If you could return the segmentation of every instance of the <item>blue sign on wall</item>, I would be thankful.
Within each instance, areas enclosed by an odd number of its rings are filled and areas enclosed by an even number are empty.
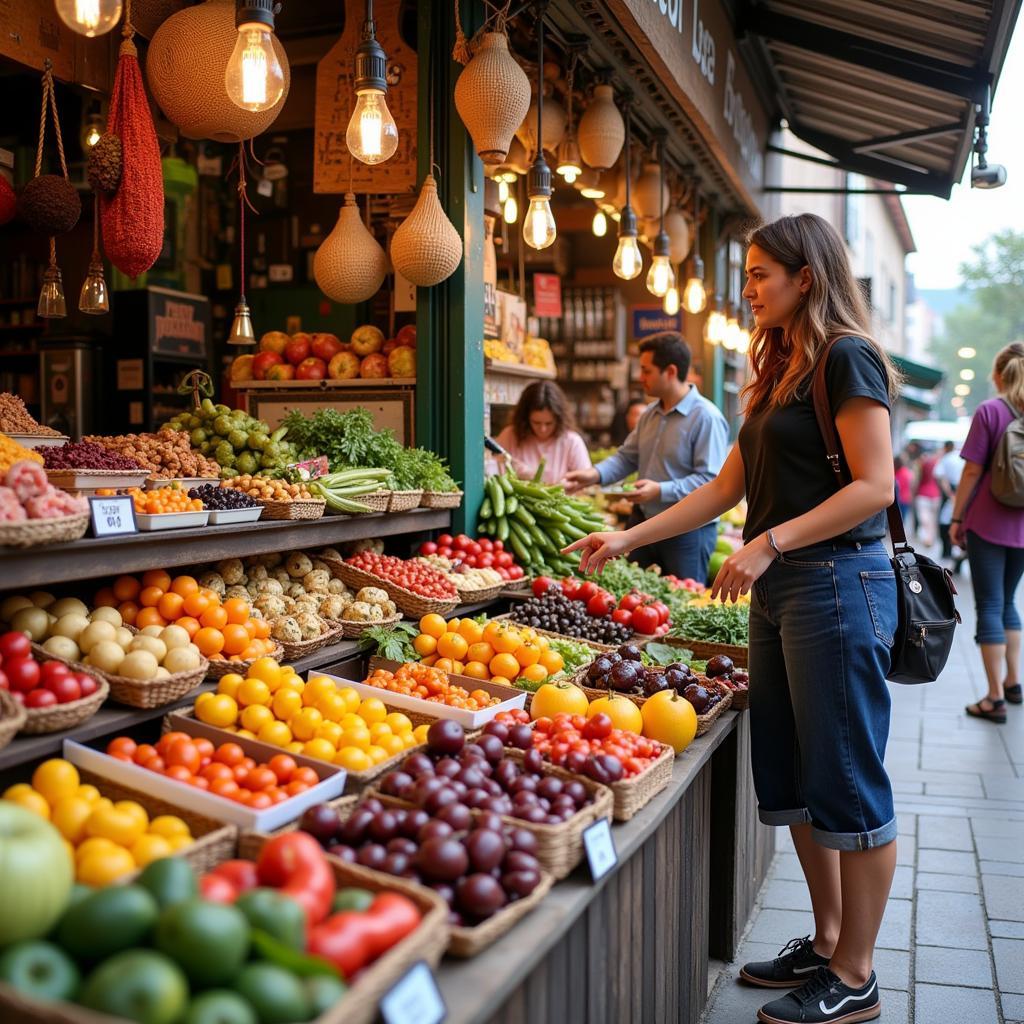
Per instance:
[[[682,316],[682,310],[673,316],[665,314],[661,306],[632,306],[632,327],[631,336],[633,341],[639,341],[651,335],[665,331],[675,331],[682,332],[683,327]]]

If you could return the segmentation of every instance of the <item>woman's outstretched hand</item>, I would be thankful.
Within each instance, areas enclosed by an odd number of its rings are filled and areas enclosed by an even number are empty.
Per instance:
[[[737,601],[741,595],[749,594],[753,584],[769,567],[777,556],[767,540],[766,534],[762,534],[728,557],[723,564],[712,586],[710,594],[712,600]]]
[[[581,552],[580,571],[586,573],[599,574],[608,560],[626,554],[630,548],[626,533],[622,531],[593,533],[572,543],[562,550],[563,555],[577,550]]]

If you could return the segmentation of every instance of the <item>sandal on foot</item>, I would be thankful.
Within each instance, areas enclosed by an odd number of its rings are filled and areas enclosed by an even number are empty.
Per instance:
[[[969,716],[988,720],[998,724],[1004,724],[1006,720],[1005,700],[996,701],[986,696],[974,704],[965,707],[965,712]],[[983,706],[985,702],[989,704],[989,709]]]
[[[1021,684],[1004,686],[1004,691],[1005,699],[1010,703],[1018,705],[1024,703],[1024,694]]]

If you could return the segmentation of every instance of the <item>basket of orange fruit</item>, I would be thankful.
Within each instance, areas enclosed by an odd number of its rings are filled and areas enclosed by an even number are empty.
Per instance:
[[[520,680],[531,685],[531,689],[561,674],[565,661],[560,653],[551,648],[549,638],[534,629],[498,619],[482,622],[472,618],[446,620],[439,614],[427,614],[419,620],[420,634],[413,639],[413,645],[423,664],[473,679],[509,686]]]
[[[259,657],[280,655],[280,646],[270,639],[270,625],[255,613],[248,602],[240,598],[223,599],[216,591],[201,587],[193,576],[185,574],[174,577],[164,570],[150,570],[141,576],[123,575],[96,594],[95,604],[116,607],[124,623],[144,633],[151,628],[180,627],[203,659],[203,675],[214,678],[231,671],[240,671]],[[151,707],[157,704],[137,705]]]

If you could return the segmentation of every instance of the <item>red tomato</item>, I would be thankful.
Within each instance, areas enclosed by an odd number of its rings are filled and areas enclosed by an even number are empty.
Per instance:
[[[31,653],[31,648],[28,636],[24,633],[16,631],[10,631],[0,635],[0,655],[4,660],[28,657]]]
[[[623,596],[617,607],[629,611],[633,611],[643,603],[642,597],[637,592],[631,592]]]
[[[453,549],[449,546],[442,546],[438,548],[436,553],[440,556],[446,558],[451,558],[453,553]]]
[[[8,678],[6,674],[0,669],[0,689],[7,691],[11,690]]]
[[[485,552],[477,559],[478,565],[477,567],[484,568],[489,568],[494,566],[494,555],[489,552]]]
[[[540,576],[535,579],[532,584],[531,589],[534,597],[540,598],[556,585],[554,580],[547,576]]]
[[[587,611],[589,615],[600,618],[605,616],[612,612],[615,607],[614,599],[610,595],[603,593],[596,593],[587,600]]]
[[[587,602],[598,593],[598,588],[597,584],[591,581],[584,581],[579,586],[573,599],[577,600]]]
[[[445,546],[450,547],[452,546],[453,540],[452,534],[442,533],[437,539],[437,544],[441,547]]]
[[[502,578],[504,580],[511,581],[512,577],[508,568],[499,565],[496,570]],[[4,688],[2,682],[0,682],[0,688]]]
[[[5,655],[4,670],[8,678],[11,689],[27,694],[34,690],[39,685],[41,672],[39,664],[29,655],[25,656],[16,655],[12,656]],[[31,706],[45,706],[36,704]]]
[[[49,688],[50,681],[65,677],[72,674],[70,669],[63,663],[56,661],[48,661],[43,663],[40,669],[40,685]]]
[[[70,674],[50,679],[48,683],[44,682],[44,687],[55,695],[58,703],[63,704],[81,699],[82,695],[81,688],[76,677]]]
[[[212,871],[200,879],[199,887],[200,894],[203,899],[218,903],[231,904],[237,899],[239,892],[228,879]]]
[[[494,552],[494,545],[491,539],[484,537],[485,538],[480,538],[478,542],[481,548],[485,552]]]
[[[660,624],[660,617],[657,610],[652,606],[642,606],[633,612],[632,626],[635,631],[642,634],[651,634],[657,629]]]
[[[437,543],[430,541],[422,543],[419,549],[419,554],[422,556],[432,555],[437,553],[438,549]]]
[[[586,723],[583,728],[583,736],[588,739],[604,739],[611,735],[613,727],[612,719],[606,713],[600,712],[591,717]]]
[[[670,618],[670,610],[667,605],[660,601],[655,601],[651,606],[658,612],[660,624],[668,623]]]
[[[24,694],[24,702],[26,707],[33,708],[47,707],[56,705],[58,702],[56,695],[48,689],[37,688],[30,691]]]
[[[613,621],[617,623],[629,626],[632,624],[633,616],[633,612],[622,608],[617,608],[611,615]]]
[[[76,673],[76,677],[83,697],[89,696],[96,692],[98,688],[98,684],[95,678],[84,672]]]
[[[521,580],[525,575],[525,570],[521,566],[513,564],[508,569],[508,571],[512,580]]]
[[[454,539],[452,543],[452,547],[458,550],[464,551],[467,550],[472,541],[466,534],[460,532]]]

